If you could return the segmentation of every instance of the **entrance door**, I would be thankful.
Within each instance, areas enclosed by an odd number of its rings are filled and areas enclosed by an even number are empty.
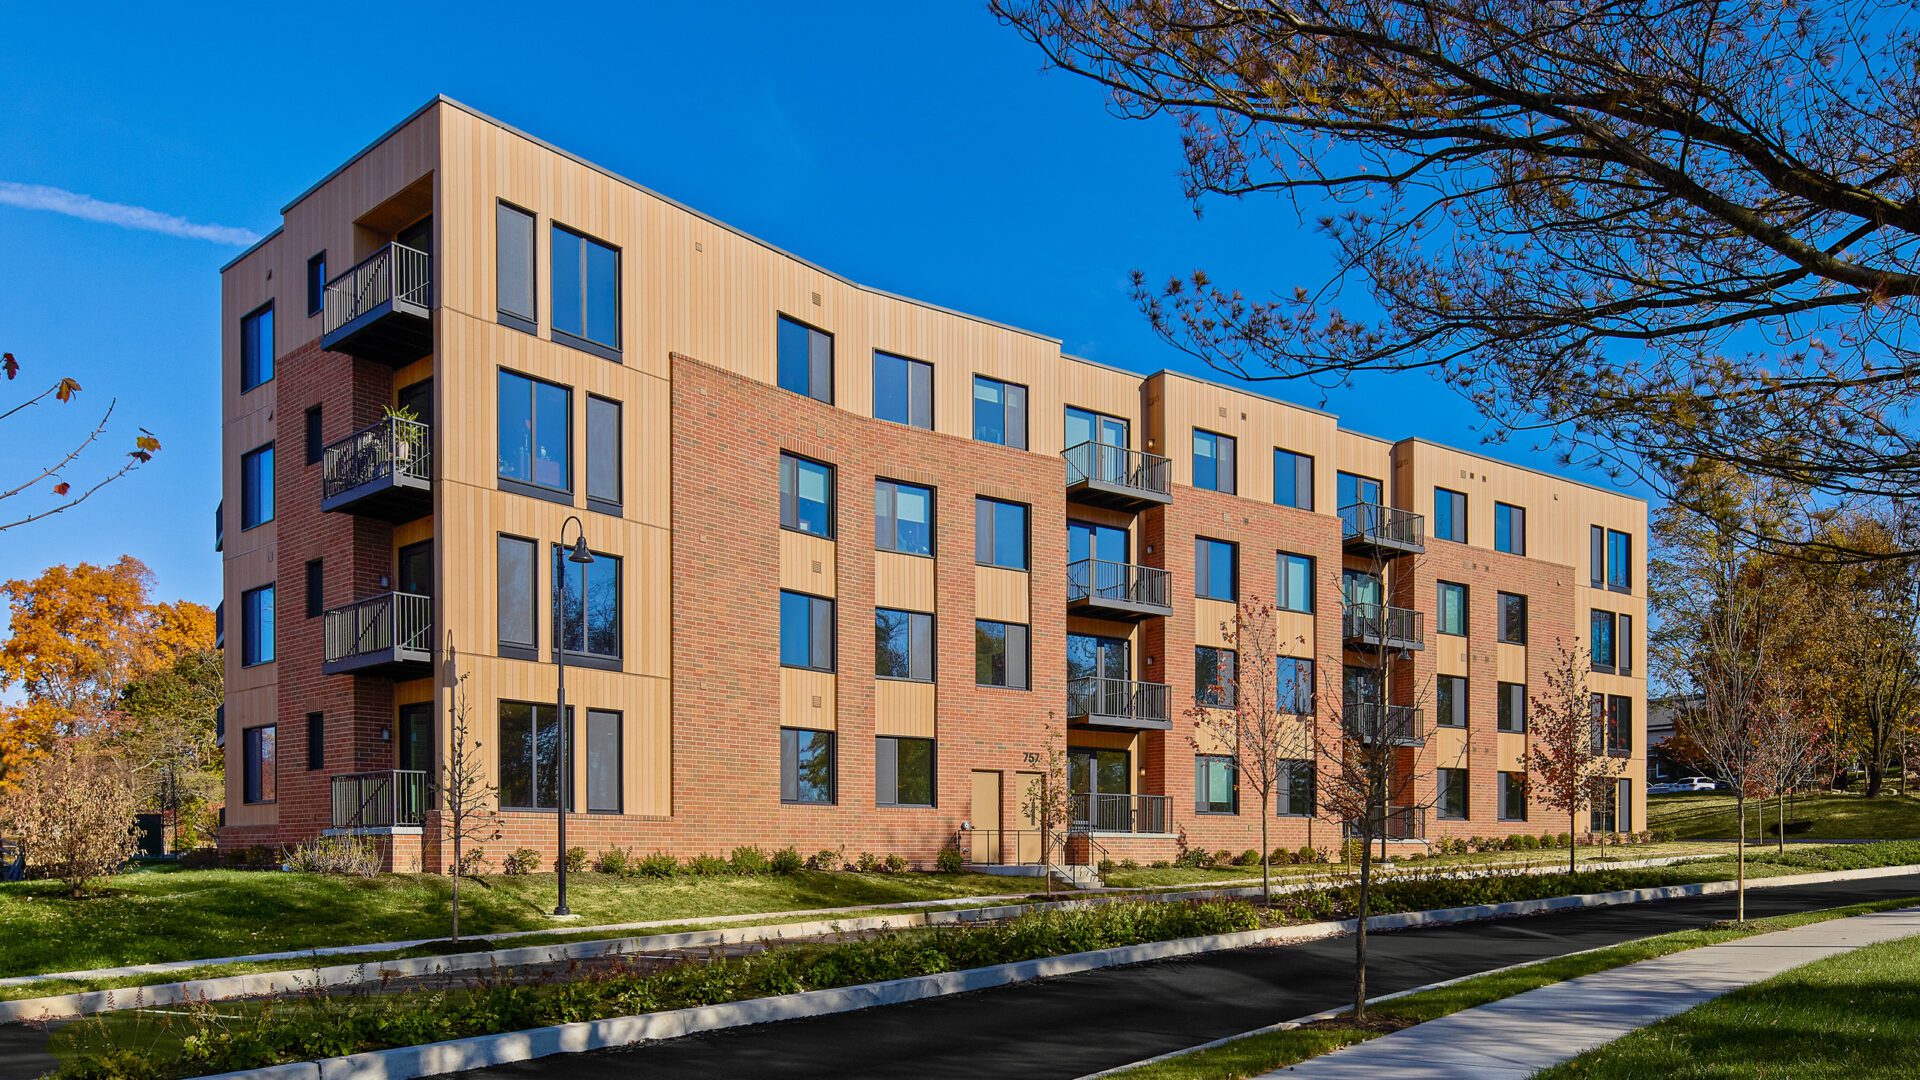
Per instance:
[[[432,541],[423,541],[400,549],[396,558],[396,591],[431,597],[433,591]]]
[[[397,409],[405,411],[411,411],[421,422],[431,426],[433,419],[433,407],[432,378],[426,378],[403,387],[397,391]]]
[[[432,707],[430,702],[402,704],[398,709],[398,737],[396,741],[396,769],[432,773],[434,757]]]
[[[1015,834],[1014,861],[1020,864],[1040,863],[1043,859],[1039,815],[1033,811],[1038,810],[1029,794],[1042,779],[1042,774],[1037,772],[1016,772],[1014,776],[1016,804],[1016,818],[1020,823]]]
[[[976,770],[972,772],[970,819],[973,829],[969,836],[969,861],[985,865],[997,865],[1001,863],[1001,775],[998,771]]]
[[[1129,444],[1128,424],[1126,420],[1071,407],[1065,409],[1065,434],[1064,447],[1071,448],[1085,442],[1094,442],[1125,450]]]
[[[1372,534],[1379,525],[1376,507],[1383,504],[1381,483],[1377,480],[1340,471],[1337,475],[1337,502],[1346,532],[1350,534]]]
[[[1068,634],[1067,660],[1069,680],[1091,677],[1122,680],[1129,678],[1129,646],[1125,639],[1085,634]]]
[[[1368,605],[1377,606],[1383,603],[1383,588],[1380,576],[1367,572],[1349,569],[1344,569],[1342,576],[1342,599],[1347,606]]]
[[[1128,561],[1127,531],[1123,528],[1076,521],[1069,521],[1069,565],[1089,558],[1110,563],[1124,563]]]
[[[398,244],[432,255],[432,219],[429,215],[401,230],[395,238]]]

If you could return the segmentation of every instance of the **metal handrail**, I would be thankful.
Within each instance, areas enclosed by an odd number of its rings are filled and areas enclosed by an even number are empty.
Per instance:
[[[1406,510],[1376,503],[1360,502],[1341,507],[1339,513],[1343,529],[1343,538],[1361,538],[1371,541],[1385,541],[1414,546],[1424,546],[1424,517]]]
[[[1069,484],[1086,481],[1092,481],[1141,490],[1164,496],[1170,493],[1170,460],[1165,457],[1093,440],[1068,448],[1061,454],[1067,465]]]
[[[329,498],[367,483],[390,477],[407,477],[423,481],[431,481],[431,443],[429,427],[426,423],[397,416],[389,416],[325,447],[323,454],[323,496]]]
[[[1379,826],[1374,833],[1373,839],[1424,841],[1425,832],[1425,814],[1423,808],[1416,806],[1389,806],[1375,809],[1379,816]],[[1353,821],[1343,822],[1343,834],[1349,838],[1359,836],[1361,831]]]
[[[1377,702],[1360,701],[1346,704],[1342,713],[1343,728],[1349,736],[1368,743],[1383,741],[1388,744],[1409,744],[1421,741],[1422,710],[1419,706],[1382,704]]]
[[[1072,794],[1071,830],[1115,833],[1162,834],[1170,831],[1170,797],[1161,795],[1093,793],[1082,792]]]
[[[1089,676],[1070,680],[1068,684],[1068,716],[1115,716],[1147,721],[1165,722],[1170,720],[1170,700],[1168,684]]]
[[[1032,865],[1044,860],[1023,861],[1019,858],[1023,837],[1031,837],[1037,848],[1042,836],[1038,829],[1004,830],[963,829],[955,833],[954,845],[962,854],[964,860],[975,865]],[[985,854],[987,858],[974,858],[975,853]]]
[[[431,261],[428,253],[397,243],[388,243],[326,285],[323,298],[323,334],[330,334],[385,304],[397,301],[425,308],[431,305]]]
[[[346,607],[325,612],[324,623],[325,660],[329,662],[393,650],[428,651],[432,644],[432,597],[420,594],[391,592],[364,599]]]
[[[1133,564],[1089,558],[1068,565],[1067,588],[1069,601],[1095,598],[1162,607],[1170,606],[1170,573],[1163,569]]]
[[[335,775],[331,780],[332,825],[340,829],[420,826],[423,822],[429,793],[428,773],[417,770],[392,770],[386,771]]]
[[[1347,603],[1343,609],[1343,636],[1347,638],[1360,638],[1380,640],[1424,641],[1424,613],[1418,610],[1373,603]]]

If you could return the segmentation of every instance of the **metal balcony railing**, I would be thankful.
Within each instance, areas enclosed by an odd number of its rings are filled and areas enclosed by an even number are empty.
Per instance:
[[[1343,637],[1351,642],[1394,648],[1419,649],[1424,648],[1424,613],[1417,610],[1372,603],[1349,603],[1343,608]]]
[[[428,658],[432,647],[432,597],[420,594],[392,592],[368,598],[346,607],[324,612],[324,660],[330,665],[361,661],[371,662],[404,660],[411,657]]]
[[[1111,604],[1138,608],[1171,609],[1170,574],[1165,569],[1089,558],[1072,563],[1067,568],[1067,590],[1069,603],[1084,602],[1092,605]]]
[[[352,490],[378,481],[397,479],[428,483],[432,474],[430,430],[425,423],[396,416],[389,416],[327,446],[323,452],[323,499],[332,499]]]
[[[1354,503],[1339,509],[1343,538],[1346,542],[1385,547],[1417,552],[1424,551],[1424,517],[1399,508],[1373,503]]]
[[[385,771],[337,775],[331,778],[332,827],[339,829],[417,827],[423,824],[429,796],[429,779],[426,771],[392,770]]]
[[[1390,806],[1377,810],[1377,826],[1372,838],[1377,841],[1383,838],[1389,841],[1423,841],[1425,836],[1425,809],[1415,806]],[[1363,832],[1357,822],[1348,821],[1343,824],[1343,833],[1348,838],[1359,837]]]
[[[1144,834],[1165,834],[1171,831],[1170,797],[1159,795],[1087,793],[1074,793],[1072,797],[1072,829],[1085,831]]]
[[[326,285],[323,301],[323,335],[331,335],[363,316],[377,312],[387,305],[396,304],[425,311],[430,305],[431,287],[431,259],[427,253],[398,243],[389,243]]]
[[[1165,457],[1096,441],[1089,441],[1067,448],[1062,455],[1066,463],[1068,489],[1080,487],[1094,493],[1132,497],[1144,502],[1170,502],[1170,461]]]
[[[1090,723],[1139,728],[1165,728],[1171,725],[1169,688],[1166,684],[1097,677],[1081,677],[1068,682],[1068,716]]]
[[[1368,743],[1384,742],[1389,745],[1419,745],[1423,742],[1422,711],[1418,706],[1388,705],[1365,701],[1345,704],[1342,715],[1343,726],[1349,737]]]

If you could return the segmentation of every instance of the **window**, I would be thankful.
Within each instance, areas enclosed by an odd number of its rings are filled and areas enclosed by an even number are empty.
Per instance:
[[[1029,687],[1029,629],[1026,625],[976,620],[976,681],[978,685],[1025,689]]]
[[[1444,727],[1465,728],[1468,723],[1468,681],[1465,677],[1453,675],[1436,675],[1436,725]]]
[[[501,809],[555,809],[559,803],[560,781],[559,754],[560,731],[555,705],[502,701],[498,704],[500,757],[498,795]],[[570,777],[567,786],[567,801],[570,811],[574,805],[572,785]]]
[[[1498,502],[1494,503],[1495,550],[1520,555],[1526,555],[1526,520],[1524,508]]]
[[[242,497],[242,530],[251,529],[272,520],[274,516],[274,452],[273,443],[242,454],[241,465]]]
[[[618,402],[588,394],[586,400],[586,420],[587,428],[586,491],[589,509],[618,515],[621,511],[622,495],[622,405]]]
[[[928,430],[933,430],[932,364],[879,351],[875,351],[873,359],[873,408],[875,418]]]
[[[567,560],[568,549],[555,543],[552,548],[552,578],[560,590],[558,624],[554,635],[558,646],[567,652],[571,662],[596,659],[610,662],[607,666],[618,667],[622,646],[621,603],[621,558],[593,551],[594,561],[585,565]]]
[[[1276,605],[1281,610],[1305,613],[1313,612],[1313,591],[1314,561],[1312,557],[1280,552],[1277,559]]]
[[[251,666],[271,662],[275,659],[275,586],[269,585],[244,592],[242,596],[242,666]]]
[[[536,541],[500,534],[496,539],[497,613],[497,642],[500,655],[537,660],[536,577]]]
[[[1465,585],[1442,581],[1437,584],[1438,608],[1438,633],[1466,636],[1468,632],[1468,591]]]
[[[1446,820],[1465,820],[1469,817],[1468,808],[1469,774],[1467,769],[1457,768],[1438,768],[1437,773],[1437,817]]]
[[[1237,601],[1237,546],[1233,543],[1197,536],[1195,546],[1195,584],[1197,597],[1228,601]]]
[[[1523,734],[1527,728],[1527,691],[1524,683],[1498,682],[1497,687],[1497,731]]]
[[[552,283],[551,325],[553,340],[618,361],[620,344],[620,252],[615,248],[556,224],[551,227],[551,265]]]
[[[832,672],[835,668],[835,653],[834,600],[783,590],[780,594],[780,662],[782,666]]]
[[[531,333],[536,332],[535,214],[501,202],[496,204],[496,302],[498,318],[502,324]]]
[[[1616,632],[1616,671],[1624,676],[1633,672],[1632,649],[1631,650],[1633,621],[1631,616],[1625,613],[1617,615]]]
[[[253,804],[274,802],[276,795],[276,764],[275,755],[276,725],[269,724],[246,729],[243,734],[243,802]]]
[[[1606,531],[1600,525],[1592,525],[1590,529],[1590,586],[1597,588],[1604,587],[1606,572]]]
[[[1313,457],[1276,448],[1274,452],[1274,504],[1312,511],[1314,507],[1313,488]]]
[[[834,535],[835,514],[834,509],[835,482],[832,467],[790,454],[782,453],[780,457],[780,523],[782,527],[831,539]]]
[[[788,803],[831,804],[835,798],[834,736],[833,732],[788,728],[780,730],[781,766],[781,800]]]
[[[1590,613],[1590,657],[1592,670],[1602,672],[1614,672],[1617,663],[1615,629],[1615,617],[1612,613],[1595,610]]]
[[[274,329],[273,306],[270,302],[242,318],[240,333],[240,357],[241,391],[246,392],[272,379],[274,374]]]
[[[587,728],[586,737],[587,809],[589,813],[621,813],[623,808],[622,761],[622,713],[589,708],[586,713]]]
[[[1611,591],[1630,592],[1632,579],[1631,568],[1631,537],[1623,532],[1607,530],[1607,586]]]
[[[310,618],[320,617],[324,612],[324,578],[323,561],[316,559],[305,564],[305,617]]]
[[[1276,699],[1278,712],[1306,715],[1314,713],[1315,690],[1314,685],[1314,662],[1311,658],[1288,657],[1276,657]]]
[[[1237,654],[1234,650],[1199,645],[1195,651],[1195,697],[1198,704],[1209,707],[1234,708],[1237,698]]]
[[[325,738],[324,713],[308,713],[306,720],[306,767],[310,772],[324,768],[325,752]]]
[[[876,549],[930,557],[933,553],[933,491],[928,488],[896,481],[880,480],[876,483],[875,510]]]
[[[323,460],[325,447],[322,431],[322,407],[317,404],[307,409],[305,415],[305,460],[308,465],[318,464]]]
[[[1527,793],[1526,774],[1519,772],[1502,771],[1498,773],[1498,819],[1505,821],[1527,821]]]
[[[553,492],[570,493],[572,489],[571,456],[571,392],[568,388],[500,369],[497,379],[498,413],[498,477],[509,484],[523,485],[532,493]]]
[[[327,282],[327,256],[324,250],[308,258],[306,266],[307,312],[309,317],[321,313],[324,306],[324,295]]]
[[[976,563],[1019,570],[1028,569],[1028,506],[982,497],[976,497]]]
[[[882,736],[876,739],[876,803],[881,806],[932,807],[935,803],[935,742],[930,739]]]
[[[1316,772],[1313,762],[1307,759],[1285,759],[1278,763],[1275,803],[1276,814],[1280,816],[1310,816],[1314,813]]]
[[[1592,832],[1632,832],[1632,810],[1631,779],[1620,778],[1594,800],[1590,815],[1590,827]]]
[[[934,624],[933,615],[881,608],[875,612],[875,641],[876,677],[924,682],[934,680]]]
[[[1200,814],[1237,814],[1236,766],[1233,757],[1222,755],[1195,755],[1195,813]]]
[[[1631,754],[1633,741],[1632,734],[1632,698],[1620,695],[1607,695],[1605,710],[1605,745],[1608,753],[1618,756],[1627,756]]]
[[[974,436],[976,440],[1022,449],[1027,448],[1027,389],[1023,386],[976,375],[973,381]]]
[[[833,339],[829,334],[782,315],[777,320],[777,383],[782,388],[829,404],[833,404]]]
[[[1465,494],[1445,488],[1436,488],[1434,496],[1435,508],[1435,539],[1467,543],[1467,507]]]
[[[1231,494],[1237,493],[1236,439],[1195,428],[1193,434],[1193,484],[1195,488]]]
[[[1527,641],[1527,600],[1525,596],[1501,592],[1497,594],[1497,640],[1502,643],[1525,645]]]

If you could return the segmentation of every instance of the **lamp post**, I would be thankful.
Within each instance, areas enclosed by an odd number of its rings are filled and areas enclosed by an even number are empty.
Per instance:
[[[554,625],[557,673],[557,704],[556,721],[560,731],[556,807],[558,825],[557,902],[553,915],[563,917],[572,915],[567,903],[567,856],[566,821],[571,794],[570,748],[570,730],[565,691],[565,672],[567,648],[567,628],[562,621],[565,609],[563,597],[567,587],[565,573],[561,571],[554,590],[555,610]],[[584,535],[584,526],[577,516],[568,516],[560,532],[560,547],[566,547],[565,534],[568,523],[577,528],[577,538],[567,556],[568,562],[585,566],[595,561]]]

